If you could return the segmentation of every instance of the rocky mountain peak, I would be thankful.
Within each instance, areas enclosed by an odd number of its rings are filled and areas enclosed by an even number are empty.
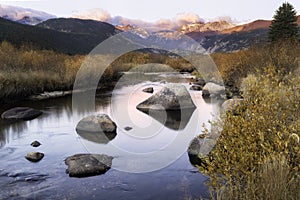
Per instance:
[[[234,24],[226,21],[216,21],[212,22],[206,22],[208,23],[201,22],[186,24],[179,28],[178,31],[184,34],[190,33],[193,32],[218,32],[234,27]]]

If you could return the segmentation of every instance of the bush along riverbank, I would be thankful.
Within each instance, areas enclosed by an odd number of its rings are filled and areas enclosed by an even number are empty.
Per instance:
[[[35,48],[30,45],[24,45],[17,48],[7,42],[2,42],[0,45],[0,61],[1,65],[0,72],[0,101],[20,100],[32,95],[36,95],[47,92],[60,91],[71,91],[78,71],[84,62],[88,55],[68,55],[48,50],[44,50]],[[136,52],[130,52],[114,61],[105,71],[99,83],[101,86],[110,85],[120,77],[121,72],[127,71],[139,65],[149,63],[158,63],[168,65],[179,71],[193,71],[193,68],[184,60],[178,57],[174,58],[166,55],[161,55],[152,53]],[[88,81],[91,75],[88,71],[83,77],[79,77]],[[109,55],[96,55],[103,59]],[[150,72],[161,69],[149,68]]]
[[[24,45],[18,48],[13,46],[7,42],[0,43],[0,61],[1,65],[0,72],[0,101],[20,100],[28,97],[32,95],[38,95],[42,93],[49,96],[56,96],[48,92],[59,91],[54,94],[62,93],[62,91],[72,91],[74,82],[78,71],[87,57],[83,55],[67,55],[48,50],[37,49],[29,45]],[[299,47],[295,41],[286,41],[277,43],[270,45],[264,45],[253,47],[249,49],[232,53],[215,53],[211,55],[224,81],[228,97],[236,96],[240,96],[240,90],[241,80],[251,73],[268,65],[274,66],[276,70],[283,69],[285,73],[298,66],[298,59],[300,51]],[[201,78],[201,76],[190,63],[179,57],[160,54],[140,52],[130,52],[120,57],[112,63],[105,71],[98,85],[106,87],[110,87],[112,82],[116,82],[122,73],[133,69],[137,66],[149,63],[159,63],[172,68],[179,72],[188,72]],[[143,69],[149,72],[165,70],[171,68],[154,66]],[[82,78],[83,80],[89,80],[91,75],[98,73],[87,72]],[[207,77],[215,77],[215,74],[208,74]],[[96,55],[104,58],[110,55]]]
[[[66,90],[70,90],[75,79],[76,73],[79,68],[84,57],[82,56],[70,56],[47,50],[36,50],[31,47],[24,46],[20,48],[16,48],[7,42],[2,42],[0,45],[0,61],[1,65],[0,72],[0,100],[21,99],[33,94],[40,93],[45,91]]]
[[[234,110],[230,110],[222,114],[219,122],[212,123],[220,129],[220,136],[214,149],[206,156],[197,155],[201,161],[198,167],[200,171],[210,176],[210,184],[212,199],[300,199],[300,138],[300,108],[299,104],[300,94],[300,77],[297,70],[289,73],[283,73],[274,67],[268,67],[258,72],[250,75],[242,81],[241,88],[244,99],[241,103],[236,106]],[[206,135],[214,134],[206,131]]]

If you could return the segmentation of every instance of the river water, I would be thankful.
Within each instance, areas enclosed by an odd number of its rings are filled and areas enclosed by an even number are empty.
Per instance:
[[[193,100],[198,109],[183,114],[178,118],[175,113],[171,114],[166,113],[149,115],[137,110],[136,105],[152,95],[141,91],[144,87],[153,86],[156,92],[169,82],[180,82],[188,88],[190,88],[185,76],[165,75],[150,74],[143,80],[138,81],[133,85],[120,81],[117,87],[111,92],[99,92],[95,98],[96,112],[85,111],[79,108],[75,110],[72,106],[72,96],[40,101],[24,101],[8,105],[2,106],[1,111],[16,106],[27,106],[42,110],[45,114],[31,121],[11,122],[0,120],[0,199],[140,199],[196,199],[209,197],[208,191],[205,185],[206,177],[198,172],[197,168],[190,163],[186,150],[191,139],[196,135],[200,134],[203,129],[202,124],[209,126],[208,122],[218,111],[218,104],[203,101],[200,91],[190,91]],[[67,167],[64,163],[64,159],[77,153],[104,153],[114,157],[112,167],[109,171],[102,175],[84,178],[70,178],[66,172]],[[84,138],[77,134],[75,128],[78,121],[84,117],[96,113],[107,113],[118,125],[117,136],[108,141],[94,141],[88,138]],[[39,151],[45,153],[45,157],[38,163],[31,163],[23,157],[30,151]],[[42,145],[37,148],[30,147],[30,143],[35,140],[41,141]],[[133,127],[130,131],[123,130],[126,126]]]

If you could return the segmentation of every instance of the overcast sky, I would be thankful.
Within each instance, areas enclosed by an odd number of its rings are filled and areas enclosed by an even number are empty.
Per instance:
[[[24,0],[16,1],[7,1],[0,0],[0,4],[14,5],[44,11],[60,17],[67,17],[71,16],[75,13],[82,12],[89,9],[100,8],[108,12],[112,16],[120,16],[132,19],[135,19],[152,22],[161,19],[170,19],[180,13],[194,13],[205,20],[214,19],[221,16],[230,16],[234,21],[243,22],[258,19],[271,19],[274,14],[274,11],[285,1],[281,0],[38,0],[28,1]],[[300,16],[300,0],[290,0],[289,2],[294,6]]]

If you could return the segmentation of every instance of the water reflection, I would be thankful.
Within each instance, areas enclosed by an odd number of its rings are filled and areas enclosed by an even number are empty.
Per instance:
[[[68,121],[73,120],[74,115],[77,116],[83,116],[89,114],[91,112],[83,107],[78,107],[74,110],[72,110],[72,96],[66,97],[53,99],[49,99],[40,101],[25,101],[17,103],[5,105],[0,111],[1,113],[8,109],[15,107],[31,107],[43,111],[42,115],[35,119],[30,121],[12,121],[8,120],[0,119],[0,149],[6,144],[10,142],[14,138],[20,138],[23,133],[27,131],[32,124],[41,124],[45,123],[45,124],[49,123],[54,120],[63,121]],[[96,110],[102,109],[107,107],[110,102],[110,94],[101,94],[96,100]],[[114,137],[110,134],[107,138],[110,140]],[[101,139],[102,143],[105,139]],[[84,96],[84,93],[80,94]],[[91,138],[90,136],[86,138]]]
[[[195,110],[194,108],[190,109],[184,109],[176,111],[155,110],[139,110],[142,112],[147,114],[162,124],[166,127],[171,129],[174,130],[181,130],[185,129],[186,126],[190,120],[192,115]]]
[[[5,144],[9,142],[12,137],[20,137],[22,132],[26,130],[28,128],[27,123],[26,121],[15,121],[15,122],[3,120],[1,118],[0,123],[0,148],[2,148]],[[10,135],[10,133],[13,133],[13,135]]]
[[[26,181],[21,177],[22,182],[10,183],[14,177],[0,176],[1,187],[4,189],[0,191],[0,199],[7,196],[16,191],[25,197],[40,199],[46,198],[53,199],[64,197],[69,198],[75,197],[79,199],[88,196],[102,197],[106,199],[141,199],[145,193],[153,194],[152,198],[179,198],[182,194],[182,182],[189,185],[189,190],[194,198],[198,197],[206,191],[202,181],[207,179],[198,173],[190,173],[196,169],[190,165],[186,153],[171,165],[156,172],[141,174],[124,173],[115,169],[123,169],[124,165],[130,164],[134,167],[139,165],[137,161],[143,162],[140,167],[151,168],[168,160],[174,154],[179,155],[176,151],[186,150],[189,142],[195,134],[201,133],[201,123],[209,121],[215,105],[206,104],[201,97],[201,92],[191,91],[193,101],[197,106],[197,110],[186,110],[178,112],[153,112],[149,114],[142,113],[136,109],[136,105],[151,95],[142,91],[145,85],[141,84],[136,87],[122,87],[115,89],[113,98],[108,94],[104,93],[96,95],[95,104],[97,113],[107,113],[118,126],[117,135],[91,135],[87,133],[78,133],[82,140],[76,135],[75,127],[79,120],[88,115],[95,114],[95,109],[92,113],[83,107],[72,108],[72,97],[68,97],[38,101],[21,102],[16,105],[10,105],[4,109],[19,106],[26,106],[41,110],[45,113],[34,121],[9,123],[0,119],[0,146],[6,146],[0,150],[1,163],[0,168],[6,170],[2,173],[27,172],[34,174],[35,181],[35,174],[46,173],[47,177],[41,181],[34,182]],[[62,161],[67,157],[76,153],[92,152],[101,148],[105,149],[97,152],[115,156],[112,169],[106,175],[84,179],[70,179],[65,173],[65,166]],[[29,144],[34,140],[39,140],[43,145],[37,149],[45,153],[46,157],[39,163],[33,167],[32,163],[26,161],[23,156],[34,149]],[[132,152],[141,156],[141,160],[134,160],[134,156],[127,156],[118,152],[114,155],[104,151],[107,146],[113,146],[129,153]],[[153,160],[143,159],[146,153],[153,153]],[[125,126],[133,127],[132,131],[122,131]],[[157,91],[164,85],[159,83],[153,88]],[[91,191],[91,185],[99,189]]]
[[[106,144],[115,138],[117,134],[115,133],[107,133],[99,132],[101,133],[89,132],[81,131],[77,130],[77,132],[81,137],[82,138],[89,141],[96,143],[102,144]]]

